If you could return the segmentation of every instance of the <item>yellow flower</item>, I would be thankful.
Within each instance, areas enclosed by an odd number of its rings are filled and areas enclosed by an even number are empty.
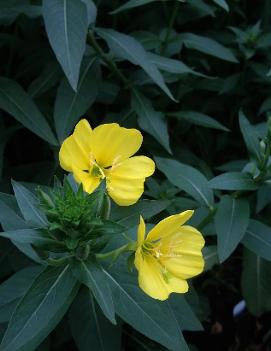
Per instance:
[[[128,129],[121,127],[116,123],[106,124],[101,125],[92,130],[87,120],[83,119],[76,125],[73,134],[63,141],[59,154],[60,164],[63,169],[72,173],[76,181],[82,184],[85,191],[91,193],[97,188],[103,179],[105,179],[107,191],[112,199],[119,205],[124,206],[128,206],[137,202],[144,190],[144,184],[145,178],[151,176],[155,169],[155,164],[150,158],[143,156],[138,156],[130,157],[137,152],[141,145],[143,140],[142,134],[137,129]]]
[[[170,216],[159,222],[148,234],[145,239],[145,223],[141,216],[138,231],[137,247],[135,255],[135,265],[139,273],[138,279],[140,288],[147,294],[153,298],[161,300],[166,300],[171,292],[184,293],[188,291],[188,285],[186,280],[201,273],[204,267],[204,262],[201,251],[204,245],[204,239],[201,233],[193,227],[188,225],[183,225],[193,214],[193,210],[188,210],[181,213]]]

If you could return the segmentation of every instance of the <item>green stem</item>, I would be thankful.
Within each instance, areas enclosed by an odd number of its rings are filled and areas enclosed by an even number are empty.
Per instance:
[[[105,53],[96,40],[96,39],[92,31],[89,31],[88,36],[89,42],[96,52],[101,58],[108,66],[118,78],[122,81],[125,86],[130,86],[131,84],[126,78],[124,75],[118,68],[111,58]]]
[[[129,251],[135,251],[136,247],[136,242],[133,242],[126,244],[117,249],[113,250],[109,252],[105,253],[96,254],[96,258],[101,259],[105,259],[112,258],[113,262],[114,261],[123,253]]]
[[[163,55],[168,45],[168,44],[173,27],[178,11],[179,6],[179,2],[177,1],[176,0],[171,14],[171,15],[169,23],[165,37],[164,41],[162,43],[160,52],[162,56]]]
[[[211,221],[216,212],[216,210],[217,209],[213,208],[209,210],[209,214],[201,221],[197,227],[197,228],[199,231],[205,228]]]

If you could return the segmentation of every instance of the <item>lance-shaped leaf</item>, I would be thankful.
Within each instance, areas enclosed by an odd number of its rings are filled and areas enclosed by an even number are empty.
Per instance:
[[[148,219],[157,214],[161,212],[168,207],[172,202],[168,200],[140,200],[137,204],[127,207],[120,207],[113,204],[112,209],[111,215],[111,219],[126,227],[130,228],[140,223],[139,222],[140,215],[142,215],[144,219]]]
[[[115,310],[114,306],[110,287],[107,281],[106,276],[103,270],[96,264],[92,262],[74,261],[72,265],[72,269],[73,273],[78,280],[89,288],[93,294],[95,298],[101,309],[105,315],[112,323],[116,324],[115,317]]]
[[[193,34],[194,33],[184,33],[179,35],[179,39],[184,43],[186,47],[196,50],[201,52],[229,62],[237,63],[238,61],[230,49],[227,48],[216,41],[210,38]]]
[[[254,220],[249,220],[249,224],[242,242],[249,250],[253,251],[256,255],[265,259],[271,261],[271,228],[268,226],[258,221]]]
[[[247,201],[242,199],[236,199],[230,196],[226,195],[221,200],[218,205],[217,210],[215,217],[215,225],[217,234],[218,246],[218,253],[220,261],[221,262],[228,258],[237,246],[242,239],[246,231],[248,225],[249,219],[249,206]]]
[[[219,264],[219,261],[217,247],[216,245],[212,245],[208,246],[205,246],[203,249],[203,255],[205,264],[204,267],[204,271],[207,271],[211,269],[214,265]]]
[[[164,115],[160,112],[155,111],[150,101],[137,91],[137,90],[133,90],[131,104],[133,110],[137,112],[139,126],[154,137],[170,154],[172,153],[170,147],[169,142],[169,138],[166,119],[165,119]]]
[[[43,266],[30,266],[19,271],[14,274],[0,285],[0,323],[8,322],[12,313],[17,305],[19,300],[25,293],[34,280],[37,275],[41,272]]]
[[[205,114],[194,111],[177,111],[179,112],[168,113],[167,115],[171,117],[174,117],[180,120],[185,120],[193,124],[204,127],[209,128],[211,128],[225,131],[229,131],[229,129],[224,126],[213,118]]]
[[[127,60],[136,65],[140,66],[147,74],[170,98],[174,100],[172,95],[165,83],[162,75],[157,68],[155,64],[152,63],[147,54],[147,53],[141,43],[131,36],[118,32],[112,29],[99,28],[95,30],[107,43],[110,49],[116,56]]]
[[[23,125],[34,133],[46,141],[53,145],[57,145],[57,141],[48,123],[45,118],[41,113],[30,97],[21,87],[18,83],[7,78],[0,77],[0,108],[4,110],[12,116],[17,120]]]
[[[258,316],[265,312],[270,311],[271,307],[271,262],[267,261],[256,255],[248,249],[244,251],[243,267],[243,271],[241,279],[242,292],[250,312],[255,315]]]
[[[201,172],[190,166],[181,163],[175,160],[163,158],[156,157],[155,159],[158,169],[162,171],[166,176],[172,184],[185,191],[195,199],[205,206],[210,207],[213,203],[213,194],[211,189],[209,188],[207,180]]]
[[[242,111],[240,111],[239,114],[239,123],[242,134],[248,150],[255,159],[259,161],[262,159],[261,153],[260,146],[259,138],[254,128],[253,128],[248,120]]]
[[[252,178],[249,174],[244,173],[240,172],[228,172],[215,177],[209,181],[209,186],[214,189],[229,190],[257,190],[259,186]]]
[[[121,348],[121,327],[113,325],[105,316],[95,301],[91,292],[88,288],[82,288],[80,291],[73,304],[69,316],[69,321],[73,337],[79,350],[80,351],[89,351],[91,344],[91,349],[98,351],[119,351]]]
[[[12,184],[16,199],[19,207],[26,221],[28,221],[41,227],[46,226],[47,222],[46,218],[44,214],[39,207],[39,201],[37,197],[25,187],[21,184],[19,182],[13,181],[12,180]]]
[[[59,62],[73,89],[76,90],[78,82],[80,67],[86,45],[86,40],[88,25],[88,14],[86,4],[80,0],[76,1],[72,0],[43,0],[43,15],[45,23],[45,26],[50,43]]]
[[[98,93],[98,88],[100,79],[100,70],[99,63],[94,59],[92,59],[87,62],[83,62],[80,79],[78,84],[77,93],[70,86],[67,79],[63,79],[58,89],[56,99],[54,113],[54,118],[57,135],[60,142],[62,142],[70,133],[77,122],[85,113],[95,100]]]
[[[127,271],[126,263],[120,260],[114,265],[114,272],[105,271],[112,290],[114,302],[117,314],[125,321],[146,336],[160,343],[171,350],[178,351],[176,350],[188,351],[188,348],[182,335],[176,318],[168,304],[150,298],[139,289],[137,282],[136,277]]]
[[[78,290],[78,284],[76,279],[72,273],[69,266],[62,267],[47,267],[35,280],[21,300],[12,316],[0,346],[0,351],[15,351],[24,350],[31,351],[35,349],[56,326],[66,312],[74,298]]]

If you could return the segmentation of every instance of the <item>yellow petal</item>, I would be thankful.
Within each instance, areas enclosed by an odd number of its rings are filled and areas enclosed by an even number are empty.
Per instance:
[[[65,170],[71,172],[73,166],[82,170],[89,169],[90,164],[89,157],[90,153],[90,149],[89,138],[91,134],[91,128],[86,120],[82,119],[76,126],[73,134],[64,140],[61,146],[59,154],[59,158],[61,167]]]
[[[168,236],[160,241],[159,252],[160,254],[159,259],[162,265],[165,266],[168,271],[175,276],[183,279],[187,279],[197,275],[203,271],[204,265],[204,261],[201,250],[204,245],[204,239],[200,232],[194,228],[190,226],[182,226],[179,230],[179,232],[170,236]]]
[[[120,162],[128,158],[137,152],[141,145],[143,139],[142,135],[139,130],[133,129],[128,129],[121,127],[115,123],[105,124],[99,126],[94,129],[91,135],[90,142],[91,148],[98,164],[102,167],[107,167],[112,165],[116,162]]]
[[[194,212],[193,210],[188,210],[181,213],[174,215],[168,217],[159,222],[148,234],[146,239],[152,241],[157,240],[161,238],[166,236],[171,235],[178,231],[181,226],[187,221],[190,219]]]
[[[91,176],[91,174],[87,172],[82,171],[79,169],[75,167],[73,167],[72,171],[75,179],[78,183],[83,185],[83,187],[84,191],[88,193],[92,193],[99,185],[101,183],[101,179],[100,178]]]
[[[170,293],[174,292],[181,293],[185,293],[188,289],[188,285],[186,281],[173,276],[169,276],[165,279],[162,272],[163,268],[157,261],[156,259],[149,255],[142,256],[142,254],[137,256],[137,268],[139,271],[138,280],[140,288],[147,294],[155,299],[162,300],[166,300]]]
[[[144,220],[142,216],[140,216],[140,223],[138,227],[137,238],[137,245],[140,246],[143,244],[145,235],[145,224]]]
[[[118,205],[123,206],[128,206],[136,203],[141,196],[144,190],[144,182],[146,177],[150,176],[154,172],[155,166],[154,162],[150,158],[143,156],[136,156],[128,159],[111,168],[106,174],[107,189],[110,196]]]

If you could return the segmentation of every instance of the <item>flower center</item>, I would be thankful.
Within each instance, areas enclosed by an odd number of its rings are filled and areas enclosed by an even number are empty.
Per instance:
[[[90,156],[90,168],[88,172],[92,175],[90,176],[92,176],[96,178],[103,179],[106,177],[104,168],[99,166],[96,161],[92,153]]]

